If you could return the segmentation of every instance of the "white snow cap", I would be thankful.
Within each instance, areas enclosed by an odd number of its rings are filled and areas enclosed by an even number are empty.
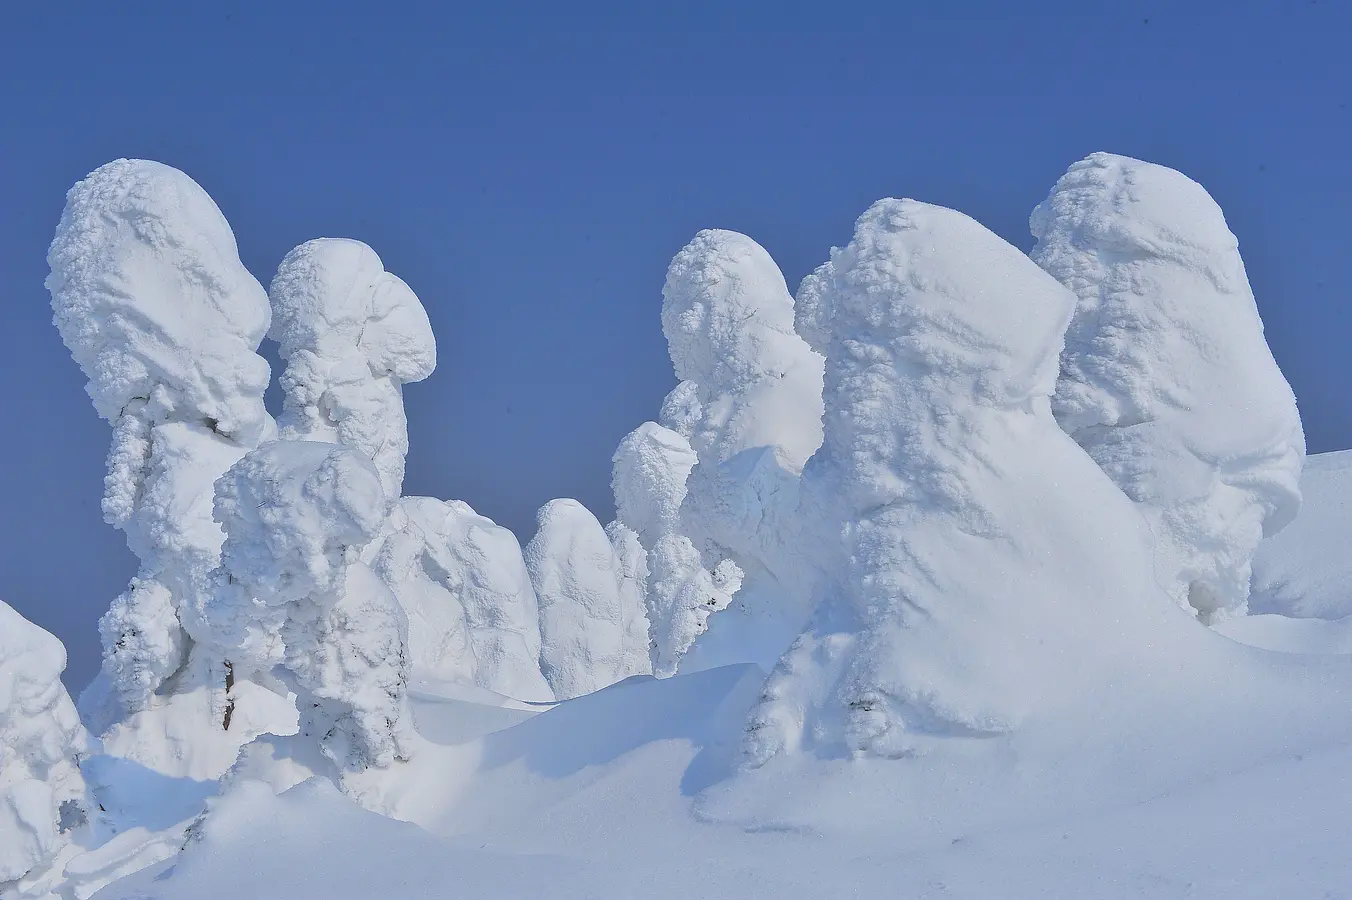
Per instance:
[[[88,806],[78,760],[86,751],[87,735],[59,678],[66,665],[65,649],[56,638],[26,620],[6,604],[0,601],[0,886],[19,878],[51,858],[66,840],[65,832],[85,822]]]
[[[403,281],[387,271],[373,249],[356,240],[326,238],[309,241],[293,249],[282,261],[269,289],[274,315],[269,337],[277,341],[286,366],[281,381],[284,393],[284,411],[279,423],[283,438],[335,441],[353,447],[375,462],[390,503],[400,496],[409,441],[400,385],[425,379],[435,369],[436,347],[430,323],[419,299]]]
[[[689,437],[700,456],[720,463],[746,448],[779,445],[798,468],[821,443],[821,360],[794,331],[794,301],[771,255],[750,238],[732,231],[706,230],[699,233],[671,262],[663,291],[662,323],[677,378],[693,384],[694,398],[683,398],[700,409],[702,418]]]
[[[388,765],[399,756],[400,733],[408,724],[403,711],[407,674],[407,623],[392,594],[360,560],[361,550],[380,533],[386,505],[378,474],[370,461],[347,446],[305,441],[275,441],[250,452],[218,482],[215,512],[226,533],[221,562],[204,616],[228,659],[264,670],[279,662],[295,676],[302,735],[312,735],[341,772]]]
[[[622,562],[605,531],[592,513],[576,499],[555,499],[546,504],[537,515],[537,532],[525,549],[525,560],[540,604],[541,669],[559,699],[566,699],[590,693],[633,675],[650,672],[645,628],[641,644],[634,621],[643,617],[642,608],[625,608],[624,601],[634,601],[633,592],[621,588],[635,576],[635,561]]]
[[[1300,504],[1299,477],[1306,446],[1294,395],[1271,355],[1238,248],[1218,206],[1201,186],[1170,168],[1098,152],[1072,166],[1032,214],[1033,259],[1079,296],[1067,339],[1053,405],[1057,420],[1157,525],[1159,575],[1179,603],[1193,607],[1204,620],[1246,608],[1252,555],[1259,541],[1291,522]]]
[[[58,330],[89,381],[87,389],[100,416],[114,423],[133,400],[144,403],[149,421],[193,421],[244,444],[258,441],[268,426],[262,398],[269,379],[268,365],[255,351],[268,328],[270,312],[265,291],[240,262],[232,230],[211,198],[188,175],[158,162],[122,159],[100,167],[71,189],[47,258],[52,271],[47,280]]]
[[[511,531],[476,513],[467,503],[409,496],[400,501],[390,519],[387,534],[373,567],[394,593],[409,620],[409,653],[414,670],[421,676],[471,684],[520,700],[547,701],[555,697],[540,670],[540,627],[537,601],[518,541]]]
[[[1064,332],[1075,298],[1015,249],[961,213],[909,200],[882,200],[860,217],[853,240],[817,275],[827,360],[825,441],[804,474],[812,491],[834,496],[838,563],[811,627],[791,647],[772,675],[751,721],[746,748],[752,765],[791,749],[898,756],[921,752],[936,743],[1011,730],[1034,712],[1057,707],[1159,628],[1174,609],[1152,583],[1149,530],[1132,505],[1058,427],[1049,410]]]

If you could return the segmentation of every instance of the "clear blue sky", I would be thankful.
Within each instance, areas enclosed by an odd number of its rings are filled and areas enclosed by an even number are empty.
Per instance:
[[[1352,2],[959,3],[906,3],[456,4],[430,3],[4,4],[0,19],[0,377],[9,385],[0,450],[0,597],[66,641],[77,688],[97,670],[96,620],[135,569],[120,534],[100,522],[99,499],[109,431],[83,394],[83,380],[50,323],[44,254],[68,187],[97,165],[122,155],[158,159],[187,171],[214,197],[234,227],[244,261],[265,285],[287,249],[317,235],[364,239],[425,301],[439,340],[438,372],[406,392],[412,445],[406,491],[462,500],[529,538],[535,509],[553,496],[577,496],[604,518],[610,514],[609,457],[620,436],[654,414],[673,380],[659,326],[660,286],[669,257],[702,226],[746,231],[777,258],[792,286],[849,235],[854,217],[879,196],[907,196],[959,208],[1026,250],[1026,216],[1069,163],[1100,148],[1178,167],[1212,191],[1239,237],[1276,357],[1298,394],[1312,451],[1352,447],[1352,399],[1347,373],[1352,127]]]

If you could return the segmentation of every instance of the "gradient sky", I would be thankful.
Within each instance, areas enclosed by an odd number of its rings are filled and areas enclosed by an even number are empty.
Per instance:
[[[609,458],[619,438],[655,412],[674,380],[659,326],[660,288],[668,259],[702,226],[749,233],[777,258],[791,286],[849,237],[854,218],[880,196],[906,196],[959,208],[1027,250],[1027,214],[1071,162],[1102,149],[1174,166],[1208,187],[1238,234],[1274,353],[1299,397],[1312,452],[1352,446],[1352,393],[1346,384],[1352,136],[1352,3],[1230,3],[793,3],[455,4],[434,3],[4,4],[0,22],[0,376],[10,387],[0,451],[0,597],[67,642],[70,685],[81,687],[98,667],[96,620],[136,568],[120,534],[101,522],[99,502],[109,431],[83,393],[83,380],[50,322],[44,255],[68,187],[98,165],[123,155],[157,159],[185,170],[213,196],[235,229],[243,260],[265,285],[287,249],[314,236],[347,236],[367,241],[424,301],[438,336],[440,365],[432,379],[406,389],[412,447],[405,492],[461,499],[529,539],[536,508],[552,497],[577,496],[605,520],[610,516]]]

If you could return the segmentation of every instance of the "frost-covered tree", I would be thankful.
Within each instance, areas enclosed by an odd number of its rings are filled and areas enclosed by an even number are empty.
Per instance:
[[[688,476],[698,459],[683,435],[651,421],[640,426],[622,440],[613,457],[612,488],[616,501],[618,522],[633,531],[645,553],[647,580],[645,602],[649,626],[652,671],[663,678],[675,673],[681,657],[705,630],[710,615],[726,608],[740,585],[742,572],[731,560],[721,560],[711,572],[705,566],[697,548],[684,531],[680,516]]]
[[[285,404],[278,422],[282,439],[329,441],[352,447],[375,462],[387,500],[392,504],[400,497],[408,448],[407,424],[402,399],[402,385],[427,378],[435,368],[436,346],[430,323],[419,299],[401,279],[386,271],[375,251],[359,241],[344,239],[316,239],[297,246],[283,259],[269,289],[273,321],[268,336],[277,342],[285,367],[281,380]]]
[[[1177,601],[1206,621],[1246,609],[1252,556],[1260,540],[1290,523],[1300,506],[1299,478],[1306,447],[1294,394],[1271,356],[1236,241],[1217,205],[1201,186],[1170,168],[1098,152],[1071,167],[1031,216],[1035,261],[1078,295],[1078,305],[1067,336],[1053,408],[1058,421],[1150,518],[1157,535],[1157,574]]]
[[[200,682],[221,683],[220,661],[195,655],[188,666],[193,626],[187,604],[216,563],[223,533],[211,517],[212,482],[238,459],[276,430],[262,403],[270,368],[255,351],[269,326],[270,309],[265,291],[240,262],[231,228],[211,198],[185,174],[167,166],[143,160],[117,160],[98,169],[71,189],[48,255],[53,316],[64,342],[88,379],[87,390],[99,415],[114,427],[103,501],[104,519],[124,531],[141,565],[128,591],[117,598],[99,624],[104,650],[102,676],[86,696],[91,725],[100,730],[126,712],[144,709],[175,674],[179,690]]]
[[[53,859],[73,830],[85,824],[91,807],[78,765],[87,748],[87,735],[59,677],[67,664],[65,650],[56,638],[29,622],[0,601],[0,893],[4,893],[5,884],[21,878]]]
[[[691,420],[690,439],[699,460],[688,478],[681,522],[709,566],[727,558],[735,562],[744,575],[727,613],[718,617],[692,647],[686,668],[749,660],[770,666],[805,623],[815,579],[810,542],[800,540],[799,482],[803,465],[822,440],[822,358],[795,331],[795,303],[775,262],[754,240],[733,231],[702,231],[671,261],[663,293],[663,325],[675,371],[689,388],[670,397],[665,410],[675,421]]]
[[[769,254],[749,237],[731,231],[707,230],[699,232],[671,261],[663,290],[662,323],[677,378],[692,385],[683,403],[698,409],[699,417],[690,428],[689,440],[701,463],[719,464],[747,449],[776,446],[795,475],[822,441],[822,360],[794,331],[794,302],[781,273]]]
[[[465,502],[413,497],[401,500],[387,524],[387,535],[372,566],[397,597],[409,620],[411,666],[421,674],[434,678],[473,684],[520,700],[549,701],[555,696],[540,671],[540,622],[536,597],[518,541],[511,531],[474,512]]]
[[[575,499],[556,499],[543,506],[537,516],[537,531],[525,550],[525,561],[540,605],[541,669],[559,700],[591,693],[632,675],[650,672],[646,631],[635,624],[645,616],[632,591],[624,589],[637,570],[632,558],[627,566],[595,516]]]
[[[1051,715],[1157,635],[1182,616],[1152,581],[1149,528],[1130,502],[1060,428],[1050,412],[1059,355],[1076,298],[1015,249],[961,213],[907,200],[883,200],[859,219],[853,239],[815,277],[805,331],[826,354],[824,443],[806,467],[804,492],[827,499],[816,506],[832,519],[820,534],[837,542],[828,583],[810,624],[773,671],[752,714],[745,750],[752,766],[786,751],[903,756],[1013,730],[1034,713]]]
[[[300,741],[314,741],[341,777],[373,767],[384,767],[407,754],[403,738],[410,725],[405,707],[407,675],[407,620],[391,592],[360,559],[361,552],[379,533],[385,517],[385,500],[379,474],[368,458],[343,445],[308,441],[273,441],[249,453],[218,480],[214,512],[226,535],[219,568],[214,572],[203,616],[220,651],[231,660],[235,673],[266,683],[274,670],[295,694],[300,716]]]

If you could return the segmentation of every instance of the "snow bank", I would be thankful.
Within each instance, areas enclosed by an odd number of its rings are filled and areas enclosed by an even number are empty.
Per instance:
[[[1129,650],[1169,627],[1169,603],[1152,584],[1150,532],[1133,506],[1058,427],[1049,409],[1063,336],[1075,298],[1010,245],[962,214],[909,200],[883,200],[860,217],[851,245],[835,252],[815,284],[827,359],[825,441],[806,472],[815,492],[833,498],[838,563],[812,625],[779,662],[752,717],[747,743],[748,760],[757,765],[782,752],[805,748],[821,755],[909,756],[946,740],[976,739],[1015,730],[1033,714],[1047,714],[1112,669]]]
[[[275,664],[289,675],[301,714],[300,737],[314,740],[341,773],[388,765],[403,754],[400,743],[407,676],[407,623],[397,603],[380,579],[358,560],[362,549],[379,534],[384,518],[385,500],[377,471],[368,459],[343,445],[304,441],[275,441],[250,452],[217,483],[216,514],[226,533],[222,561],[203,611],[216,644],[239,671],[264,681]]]
[[[1307,456],[1301,475],[1300,484],[1303,501],[1298,515],[1287,528],[1260,543],[1254,556],[1250,612],[1305,618],[1340,619],[1352,615],[1352,556],[1345,551],[1352,542],[1352,450]]]
[[[68,838],[67,832],[85,823],[90,809],[78,763],[87,750],[87,735],[59,678],[67,663],[64,648],[56,638],[27,621],[6,604],[0,601],[0,887],[23,876],[53,857]]]
[[[103,504],[106,521],[122,529],[142,564],[137,577],[99,625],[105,651],[103,676],[113,687],[108,698],[129,711],[144,708],[169,675],[181,667],[187,644],[179,619],[183,605],[215,563],[222,536],[211,516],[211,483],[249,448],[271,435],[274,426],[262,403],[270,369],[255,351],[269,324],[270,312],[265,291],[239,261],[232,231],[211,198],[186,175],[161,163],[120,159],[98,169],[71,189],[48,256],[54,322],[88,380],[87,390],[99,414],[114,426]],[[104,709],[96,718],[106,724],[118,711]]]
[[[540,671],[540,624],[536,596],[516,537],[508,530],[479,515],[463,502],[416,497],[401,499],[392,515],[373,568],[393,591],[409,620],[410,663],[420,676],[475,685],[500,694],[524,700],[551,700],[554,695]]]
[[[408,447],[407,426],[402,399],[402,384],[426,379],[435,368],[436,350],[430,323],[419,299],[401,279],[385,271],[381,260],[369,246],[351,239],[316,239],[294,248],[282,261],[268,291],[274,312],[269,336],[278,342],[280,355],[287,365],[281,379],[285,408],[279,422],[282,438],[340,442],[364,454],[375,463],[386,496],[392,504],[400,496]]]
[[[650,673],[646,627],[639,628],[636,623],[646,618],[632,591],[623,589],[626,581],[632,581],[637,567],[631,559],[627,569],[600,523],[579,501],[568,499],[550,500],[537,514],[537,531],[525,550],[525,561],[540,605],[541,669],[558,699],[566,699],[593,692],[635,674]]]
[[[1201,186],[1172,169],[1098,152],[1071,167],[1031,216],[1035,261],[1078,295],[1079,302],[1067,336],[1053,407],[1059,422],[1149,516],[1158,536],[1158,576],[1178,602],[1194,609],[1204,621],[1245,610],[1252,555],[1260,540],[1292,521],[1300,504],[1299,476],[1306,447],[1294,396],[1269,351],[1236,241],[1216,204]]]

